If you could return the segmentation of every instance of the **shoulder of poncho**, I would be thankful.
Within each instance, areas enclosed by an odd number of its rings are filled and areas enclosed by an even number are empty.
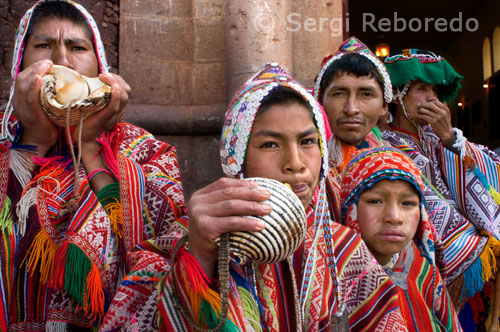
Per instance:
[[[142,128],[126,122],[120,122],[115,126],[111,132],[114,141],[113,145],[118,145],[120,150],[126,150],[130,148],[132,144],[136,144],[138,140],[150,140],[159,142],[151,133],[146,130]],[[162,144],[168,144],[166,143],[162,141]]]
[[[332,233],[332,237],[336,247],[340,246],[344,246],[350,243],[355,243],[360,242],[361,238],[353,229],[334,221],[330,221],[330,228]]]

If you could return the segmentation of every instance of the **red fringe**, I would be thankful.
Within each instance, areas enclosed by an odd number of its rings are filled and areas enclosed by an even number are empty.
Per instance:
[[[113,141],[115,134],[113,133],[103,133],[97,140],[102,146],[101,150],[104,163],[116,178],[120,178],[119,171],[118,162],[115,154],[113,148]]]
[[[68,245],[68,241],[64,242],[56,255],[55,262],[54,272],[53,277],[51,281],[50,286],[57,289],[63,289],[64,285],[65,265]]]

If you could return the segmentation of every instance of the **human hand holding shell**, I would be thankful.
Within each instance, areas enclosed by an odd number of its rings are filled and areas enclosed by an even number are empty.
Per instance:
[[[268,265],[285,259],[294,253],[301,244],[304,238],[306,230],[306,216],[304,208],[300,200],[291,189],[289,185],[283,183],[273,179],[258,177],[245,179],[257,182],[260,189],[265,189],[271,193],[270,198],[262,203],[269,204],[272,208],[271,214],[249,217],[263,221],[266,226],[263,230],[257,232],[243,231],[234,231],[229,234],[229,248],[232,254],[238,258],[242,264],[249,260]]]
[[[65,128],[67,113],[69,110],[69,126],[73,126],[77,125],[81,115],[85,119],[106,107],[110,100],[111,96],[111,87],[97,78],[92,78],[81,75],[70,68],[58,65],[53,65],[49,72],[43,76],[42,86],[40,92],[40,99],[42,108],[49,118],[57,125]]]

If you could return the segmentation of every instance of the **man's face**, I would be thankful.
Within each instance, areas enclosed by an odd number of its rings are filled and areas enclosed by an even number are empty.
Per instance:
[[[406,111],[411,119],[412,119],[418,124],[422,125],[426,125],[427,123],[419,118],[417,115],[419,107],[422,103],[426,103],[438,100],[437,93],[437,87],[421,81],[416,81],[411,83],[410,87],[407,93],[403,99],[403,101]],[[403,117],[403,112],[401,106],[397,104],[397,112],[396,116]]]
[[[354,74],[345,74],[335,75],[327,87],[323,95],[322,104],[327,114],[330,125],[334,134],[343,141],[349,144],[356,146],[362,143],[368,134],[376,124],[379,117],[382,113],[384,105],[383,94],[381,89],[375,78],[367,76],[356,77]]]
[[[297,103],[289,105],[274,105],[257,116],[252,127],[245,158],[244,169],[245,177],[266,177],[289,184],[302,203],[305,208],[309,205],[317,185],[322,163],[318,131],[313,121],[311,111]]]
[[[41,60],[49,59],[55,64],[68,67],[84,75],[95,78],[98,74],[98,61],[94,50],[92,41],[88,37],[85,28],[66,19],[51,18],[39,22],[36,26],[32,34],[28,39],[26,43],[21,70],[25,69],[35,62]]]

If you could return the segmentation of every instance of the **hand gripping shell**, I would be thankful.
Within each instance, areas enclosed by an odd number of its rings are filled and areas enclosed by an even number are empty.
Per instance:
[[[50,71],[44,76],[40,93],[41,104],[44,111],[52,122],[61,127],[65,127],[67,114],[69,110],[69,126],[73,126],[77,125],[81,115],[85,119],[107,106],[111,97],[111,87],[97,78],[92,78],[84,76],[69,68],[57,65],[53,65]]]
[[[260,189],[268,190],[271,194],[270,198],[262,203],[269,204],[272,208],[272,212],[267,215],[250,217],[264,221],[266,226],[262,231],[256,232],[238,231],[229,233],[229,245],[231,253],[240,260],[242,264],[248,259],[259,263],[270,264],[283,260],[290,256],[300,245],[304,238],[306,230],[306,216],[304,208],[300,200],[291,189],[281,182],[271,179],[258,177],[245,179],[257,182]]]

